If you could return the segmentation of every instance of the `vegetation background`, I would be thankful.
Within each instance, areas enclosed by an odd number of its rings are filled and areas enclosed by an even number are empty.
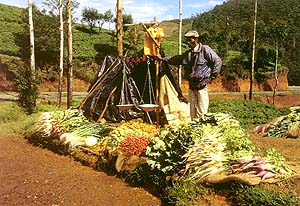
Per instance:
[[[183,33],[191,29],[198,30],[201,36],[201,42],[208,44],[222,57],[224,64],[221,75],[229,79],[248,78],[250,74],[253,32],[254,0],[229,0],[217,6],[211,11],[195,15],[188,19],[183,20]],[[255,73],[256,81],[263,81],[268,77],[274,75],[276,42],[279,46],[279,72],[288,74],[289,85],[300,85],[299,59],[300,25],[298,20],[300,16],[300,7],[297,0],[260,0],[258,4],[257,21],[257,35]],[[103,29],[88,23],[89,18],[84,20],[85,24],[73,24],[73,64],[75,76],[88,82],[92,80],[94,75],[106,55],[117,56],[116,39],[116,31]],[[29,61],[29,46],[28,21],[26,9],[0,4],[0,52],[1,62],[10,65],[9,70],[18,70],[18,66]],[[35,46],[37,71],[41,80],[46,80],[52,82],[56,81],[57,77],[59,57],[59,32],[58,28],[59,22],[58,16],[53,12],[40,11],[34,6]],[[144,31],[142,26],[138,25],[124,28],[124,49],[128,56],[137,56],[143,47],[143,35]],[[178,53],[178,20],[160,22],[167,36],[161,44],[167,57]],[[124,20],[129,23],[133,21],[130,15],[126,15]],[[183,44],[183,52],[188,48]]]
[[[227,79],[248,78],[250,71],[252,46],[254,5],[254,0],[230,0],[206,13],[196,15],[183,21],[183,33],[191,29],[199,30],[201,37],[201,41],[212,46],[224,60],[222,75]],[[280,46],[279,53],[280,72],[284,73],[288,71],[290,85],[300,85],[299,70],[299,33],[300,28],[298,18],[300,14],[300,8],[297,0],[260,0],[258,12],[256,62],[255,67],[256,79],[262,82],[264,78],[274,75],[275,51],[275,43],[278,42]],[[105,55],[117,56],[115,30],[102,29],[83,24],[74,24],[73,29],[74,72],[75,76],[88,82],[92,80]],[[0,60],[1,69],[6,68],[14,74],[21,73],[29,58],[29,42],[27,10],[0,4]],[[38,77],[43,81],[56,82],[58,74],[59,46],[58,17],[53,13],[47,13],[34,8],[34,15],[36,56]],[[289,113],[287,109],[279,110],[272,106],[250,101],[214,99],[211,103],[211,111],[230,111],[237,117],[245,129],[250,129],[256,125],[268,122],[274,118]],[[291,191],[284,193],[278,193],[268,189],[253,187],[232,187],[230,196],[236,198],[231,200],[239,205],[270,205],[270,199],[276,205],[294,205],[295,196],[290,196]],[[38,114],[27,116],[16,104],[3,102],[1,106],[1,114],[0,121],[2,126],[0,134],[23,137],[38,118]],[[193,182],[182,181],[170,188],[167,196],[178,205],[191,205],[196,196],[200,196],[199,200],[207,198],[211,194],[216,194],[220,191],[195,186]],[[139,56],[139,52],[142,48],[144,29],[140,26],[125,27],[124,40],[124,48],[129,56]],[[177,54],[178,50],[178,20],[160,22],[161,26],[165,31],[166,37],[162,44],[166,56]],[[51,105],[42,105],[43,107],[38,107],[37,112],[49,111]],[[286,189],[292,186],[288,183],[281,183],[277,188]],[[146,178],[135,178],[140,180],[149,181],[152,185],[151,176],[147,175],[150,180]],[[292,183],[295,187],[300,184]],[[183,50],[187,49],[185,44]]]

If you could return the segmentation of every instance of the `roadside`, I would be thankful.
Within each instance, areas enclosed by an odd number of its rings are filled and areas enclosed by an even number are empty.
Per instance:
[[[14,101],[17,100],[17,94],[16,92],[8,91],[0,91],[0,101],[6,101],[10,100]],[[300,94],[300,86],[289,86],[289,89],[286,91],[278,91],[276,92],[276,96],[289,95],[296,94]],[[218,96],[216,95],[225,96],[225,95],[232,96],[244,96],[244,95],[248,96],[250,92],[210,92],[209,94],[212,96]],[[40,98],[43,99],[52,99],[57,97],[57,92],[46,92],[44,91],[40,93]],[[263,95],[272,96],[274,92],[272,91],[261,91],[259,92],[253,92],[254,97],[255,96],[261,96]],[[73,97],[85,98],[84,97],[89,93],[87,92],[81,91],[81,92],[77,91],[73,92]],[[63,91],[62,96],[62,97],[66,97],[68,93],[64,92]]]
[[[19,205],[34,206],[38,205],[53,206],[64,205],[115,206],[158,206],[162,204],[160,199],[141,188],[132,187],[120,179],[115,177],[82,165],[78,162],[73,160],[69,157],[56,154],[49,150],[36,147],[30,144],[24,139],[20,140],[0,137],[0,180],[1,184],[0,191],[0,205],[6,206]]]

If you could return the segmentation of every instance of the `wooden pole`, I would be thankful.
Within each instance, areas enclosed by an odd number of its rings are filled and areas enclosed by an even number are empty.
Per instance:
[[[123,43],[122,39],[123,31],[123,25],[122,8],[122,0],[117,0],[117,15],[116,13],[117,19],[117,50],[118,56],[122,57],[123,55]]]
[[[60,26],[59,24],[60,40],[60,50],[59,67],[59,72],[58,96],[58,106],[61,107],[62,95],[63,76],[63,69],[64,51],[64,31],[63,26],[64,28],[63,15],[63,7],[62,0],[60,0],[58,1],[59,11],[59,18]]]
[[[255,11],[254,16],[253,33],[253,39],[252,56],[252,64],[250,80],[250,87],[249,96],[249,100],[252,100],[253,87],[254,77],[255,58],[255,54],[256,38],[256,29],[257,13],[257,0],[255,0]]]
[[[179,40],[178,54],[181,55],[182,53],[182,47],[181,49],[182,45],[182,0],[179,0],[179,35],[178,35],[179,37],[178,42]],[[182,67],[183,66],[179,65],[178,72],[178,82],[180,87],[181,87],[181,83],[182,79],[181,75]]]
[[[73,71],[72,62],[73,56],[72,37],[72,7],[71,0],[68,0],[67,3],[67,18],[68,36],[68,55],[67,70],[68,68],[67,77],[67,108],[69,108],[72,106],[73,90]]]
[[[28,4],[29,20],[29,24],[30,42],[30,65],[32,77],[33,79],[37,78],[34,76],[36,75],[35,66],[35,52],[34,35],[33,17],[32,4],[32,0],[28,0]]]
[[[159,65],[159,61],[156,60],[155,62],[156,66],[156,73],[155,77],[156,83],[156,104],[159,105]],[[159,106],[156,109],[156,124],[157,128],[159,127],[160,123],[159,118],[159,114],[160,110]]]

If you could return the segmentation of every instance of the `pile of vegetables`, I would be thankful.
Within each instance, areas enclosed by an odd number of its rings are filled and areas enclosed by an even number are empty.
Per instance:
[[[232,115],[223,113],[210,113],[205,115],[201,118],[188,122],[183,122],[178,125],[170,125],[167,127],[159,129],[156,126],[142,122],[142,120],[133,120],[126,122],[122,122],[116,125],[92,122],[85,117],[80,109],[69,109],[64,111],[59,111],[42,114],[37,125],[37,129],[41,132],[44,137],[51,137],[59,140],[74,147],[81,145],[90,147],[100,155],[109,154],[106,160],[114,160],[110,157],[117,156],[123,157],[117,159],[124,161],[132,156],[146,158],[146,163],[150,168],[161,172],[167,176],[187,176],[198,181],[202,181],[206,177],[213,174],[229,173],[233,174],[240,173],[249,173],[260,176],[263,179],[274,177],[287,177],[293,173],[284,164],[284,158],[276,153],[276,151],[271,150],[265,156],[260,158],[255,155],[255,149],[254,145],[250,140],[238,121]]]
[[[284,164],[284,157],[280,155],[273,149],[269,149],[266,153],[264,158],[254,155],[256,156],[249,156],[243,157],[237,160],[237,164],[232,165],[231,167],[231,171],[233,174],[242,173],[254,174],[256,176],[260,177],[262,180],[267,179],[273,177],[280,178],[284,178],[290,176],[293,172],[285,165]]]
[[[218,113],[210,113],[201,118],[188,123],[184,123],[178,126],[162,129],[159,135],[153,139],[147,148],[146,154],[149,158],[148,163],[152,168],[156,168],[169,175],[177,173],[184,175],[189,174],[192,178],[200,180],[204,177],[208,175],[220,172],[227,169],[230,164],[231,160],[244,156],[248,156],[254,154],[254,146],[240,126],[238,121],[230,114]]]
[[[95,146],[100,139],[101,139],[112,130],[112,127],[102,123],[91,122],[83,115],[83,111],[75,108],[71,108],[63,111],[44,112],[40,117],[36,125],[35,132],[45,138],[50,139],[58,139],[73,148],[80,145],[85,146]]]
[[[167,175],[177,175],[184,176],[188,175],[189,177],[198,181],[202,181],[206,177],[213,174],[223,174],[234,173],[249,172],[255,175],[259,175],[264,179],[272,177],[285,177],[291,175],[292,171],[287,168],[284,164],[284,159],[280,159],[276,152],[270,153],[264,158],[265,160],[255,158],[255,145],[249,140],[248,136],[235,118],[231,114],[217,113],[210,113],[201,118],[188,123],[184,123],[176,127],[171,127],[162,129],[158,136],[154,138],[147,148],[146,154],[149,159],[147,162],[151,167],[159,170]],[[249,160],[249,156],[254,158]]]
[[[267,135],[271,137],[285,138],[288,137],[295,138],[299,138],[300,136],[300,108],[299,106],[297,107],[292,107],[290,108],[290,112],[289,114],[284,116],[278,121],[276,121],[269,126],[268,130]]]
[[[142,136],[132,135],[134,134],[130,135],[126,138],[126,139],[122,141],[119,147],[119,151],[121,151],[123,155],[128,156],[136,155],[137,156],[141,156],[142,154],[145,150],[150,141],[149,137]]]
[[[140,153],[141,148],[145,149],[148,144],[150,139],[154,137],[160,130],[155,126],[147,123],[143,123],[142,120],[136,119],[138,120],[131,120],[127,122],[123,122],[118,125],[99,142],[97,149],[100,152],[108,152],[110,155],[115,156],[119,154],[123,148],[124,152],[126,150],[125,147],[135,148],[135,153]],[[129,140],[132,140],[134,145],[128,143]]]

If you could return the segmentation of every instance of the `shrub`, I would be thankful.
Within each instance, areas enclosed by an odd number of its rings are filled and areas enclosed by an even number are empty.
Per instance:
[[[254,101],[247,100],[233,99],[229,99],[215,98],[210,100],[210,106],[209,108],[210,112],[217,112],[230,113],[235,116],[240,123],[242,127],[246,129],[252,127],[256,125],[268,123],[269,121],[281,116],[288,114],[290,111],[286,108],[277,108],[273,105]]]
[[[28,66],[24,65],[25,66],[19,66],[18,73],[16,74],[15,85],[16,83],[16,88],[18,95],[18,102],[21,107],[27,112],[25,113],[31,114],[35,111],[36,105],[36,101],[38,97],[38,83],[37,79],[33,76],[32,72]]]

